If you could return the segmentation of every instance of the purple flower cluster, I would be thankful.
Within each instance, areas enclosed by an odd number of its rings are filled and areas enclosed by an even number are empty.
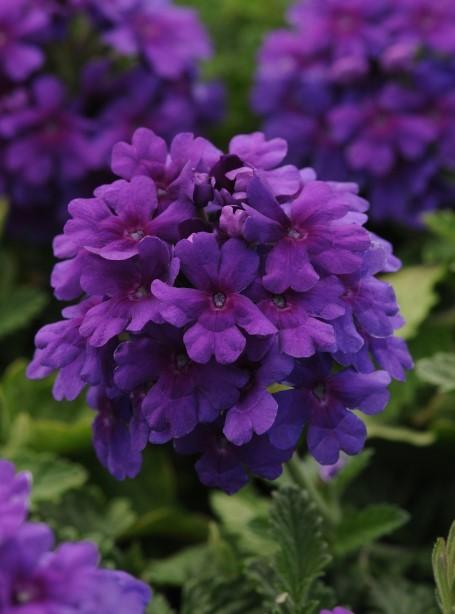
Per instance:
[[[4,614],[70,614],[80,612],[87,614],[113,614],[118,613],[143,614],[151,597],[150,587],[124,572],[100,569],[97,547],[91,542],[62,543],[54,550],[54,536],[47,525],[26,520],[30,490],[30,479],[27,473],[16,473],[13,464],[0,459],[0,611]]]
[[[43,327],[36,337],[36,353],[27,373],[32,378],[42,378],[57,370],[54,392],[56,399],[73,399],[88,385],[88,401],[95,410],[94,443],[100,461],[119,479],[139,473],[142,452],[146,445],[172,442],[179,453],[200,455],[195,467],[203,483],[233,492],[247,482],[249,473],[273,480],[280,474],[283,462],[290,458],[306,426],[308,449],[321,464],[335,464],[341,451],[356,455],[364,445],[366,429],[354,408],[372,415],[387,406],[391,378],[401,380],[412,363],[404,342],[393,334],[402,324],[392,287],[376,278],[377,273],[396,271],[400,266],[388,243],[365,229],[367,202],[358,196],[355,184],[320,181],[312,170],[281,164],[288,150],[283,139],[266,140],[262,133],[234,137],[226,155],[205,139],[185,133],[177,135],[169,146],[149,129],[136,130],[131,143],[121,142],[113,150],[112,169],[121,178],[96,189],[92,199],[74,199],[69,206],[70,218],[53,244],[58,259],[51,279],[57,297],[64,301],[79,299],[79,303],[63,310],[64,320]]]
[[[137,126],[151,127],[167,140],[182,130],[200,129],[203,124],[217,120],[222,110],[222,91],[218,84],[205,84],[198,78],[198,64],[212,53],[206,33],[194,12],[162,0],[87,0],[63,3],[52,0],[0,0],[0,194],[5,193],[12,206],[12,229],[21,236],[36,237],[41,227],[45,237],[66,215],[65,203],[76,194],[89,194],[100,181],[100,173],[107,181],[111,148],[117,141],[130,138]]]
[[[320,614],[353,614],[351,611],[346,609],[346,608],[338,606],[334,610],[330,611],[325,609],[320,612]]]
[[[262,47],[252,101],[253,107],[264,119],[264,131],[270,137],[282,136],[289,141],[290,160],[296,163],[311,163],[322,178],[356,181],[371,202],[373,219],[380,221],[388,219],[407,224],[418,224],[423,212],[440,207],[451,207],[455,198],[455,52],[455,4],[450,0],[299,0],[290,10],[288,16],[290,27],[270,34]]]

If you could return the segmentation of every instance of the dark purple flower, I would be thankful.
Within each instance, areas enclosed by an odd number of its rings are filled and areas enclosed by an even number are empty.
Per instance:
[[[15,474],[14,468],[8,461],[0,461],[0,609],[1,613],[42,614],[68,612],[85,612],[89,614],[111,614],[115,611],[130,612],[134,614],[144,614],[152,593],[147,585],[120,571],[105,570],[99,567],[99,556],[96,545],[89,542],[63,543],[54,550],[54,538],[49,526],[26,521],[30,483],[29,474],[21,473]]]
[[[273,293],[280,294],[290,289],[300,292],[308,290],[315,285],[320,277],[319,270],[335,274],[353,273],[362,266],[362,254],[369,246],[368,233],[353,219],[349,218],[348,213],[365,209],[365,203],[353,193],[338,191],[325,182],[311,181],[304,185],[299,195],[286,206],[280,206],[260,180],[253,179],[248,187],[248,206],[243,206],[248,214],[244,227],[244,236],[249,241],[273,245],[265,264],[264,286]]]
[[[69,205],[72,217],[54,243],[55,253],[64,260],[53,270],[52,283],[59,298],[70,300],[80,297],[80,304],[64,312],[66,321],[44,327],[37,337],[37,351],[29,369],[30,377],[43,377],[58,368],[55,395],[73,398],[88,384],[88,398],[95,412],[94,447],[101,462],[119,479],[138,474],[145,445],[172,442],[178,452],[200,454],[195,466],[202,482],[233,492],[247,482],[249,474],[274,480],[295,450],[306,426],[308,447],[320,463],[335,464],[340,450],[352,455],[361,450],[366,436],[365,426],[352,410],[376,413],[387,404],[390,376],[401,380],[412,362],[404,342],[393,334],[403,323],[392,288],[375,275],[400,269],[390,244],[365,229],[367,204],[354,183],[318,180],[314,169],[280,165],[287,146],[281,139],[268,140],[260,133],[235,136],[226,155],[209,142],[185,132],[176,136],[169,147],[152,130],[138,129],[130,143],[120,143],[114,149],[113,168],[123,179],[97,189],[93,199],[76,199]]]
[[[31,379],[40,379],[49,375],[55,370],[59,371],[53,387],[54,397],[58,400],[74,400],[87,384],[95,385],[100,383],[102,379],[99,350],[87,344],[87,340],[80,334],[80,327],[87,313],[101,302],[101,297],[94,296],[76,305],[65,308],[61,313],[66,319],[42,327],[35,337],[36,351],[35,355],[27,370],[27,376]]]
[[[324,356],[297,365],[290,379],[306,401],[301,410],[305,412],[308,429],[307,441],[310,452],[320,464],[333,464],[337,462],[341,450],[350,455],[357,454],[363,447],[366,436],[366,429],[362,421],[350,410],[358,409],[368,414],[374,414],[383,410],[390,397],[387,387],[390,382],[390,377],[384,370],[367,374],[357,373],[351,369],[332,374],[330,360]]]
[[[126,260],[138,254],[140,245],[144,238],[154,236],[170,241],[177,241],[180,237],[179,226],[192,217],[194,209],[191,201],[182,199],[160,208],[155,182],[146,176],[136,176],[130,181],[119,180],[95,190],[94,198],[73,200],[68,207],[71,218],[65,225],[63,234],[54,240],[54,248],[56,255],[62,258],[73,257],[83,248],[108,260]]]
[[[278,331],[279,343],[281,351],[290,356],[297,358],[310,357],[318,351],[333,351],[337,346],[333,327],[327,322],[335,319],[343,315],[345,309],[341,296],[343,292],[343,287],[335,277],[328,277],[319,281],[309,290],[305,292],[296,292],[292,290],[288,290],[281,294],[275,294],[259,289],[256,293],[259,308],[276,327]]]
[[[422,212],[451,205],[455,191],[445,180],[454,163],[455,107],[452,100],[454,93],[455,9],[451,0],[406,0],[365,2],[361,0],[297,0],[289,13],[289,29],[269,33],[260,52],[256,83],[252,97],[253,109],[264,117],[264,131],[267,137],[283,137],[289,141],[288,162],[313,165],[321,178],[357,182],[372,204],[372,216],[378,220],[392,219],[405,224],[420,225]]]
[[[233,445],[220,432],[221,422],[208,425],[201,425],[190,435],[174,441],[175,450],[181,454],[201,454],[195,466],[200,480],[204,484],[213,488],[220,488],[231,494],[237,491],[248,482],[248,472],[271,481],[275,480],[282,472],[284,463],[289,460],[293,453],[296,445],[295,430],[295,407],[286,406],[278,415],[271,429],[264,435],[255,435],[247,444],[240,446]],[[295,437],[287,436],[290,430]]]
[[[172,257],[171,250],[167,244],[155,237],[147,237],[140,243],[137,256],[124,261],[110,261],[94,255],[86,263],[81,275],[81,286],[90,295],[99,295],[105,298],[86,312],[79,330],[82,336],[86,337],[90,345],[100,348],[115,336],[125,331],[138,332],[149,322],[162,322],[160,304],[150,290],[153,279],[173,283],[178,271],[178,260]]]
[[[182,331],[169,327],[161,327],[148,328],[146,336],[121,344],[116,351],[115,358],[117,366],[115,373],[115,381],[120,390],[131,391],[139,388],[143,390],[142,412],[150,428],[150,442],[155,443],[163,443],[171,439],[181,437],[193,431],[197,424],[215,421],[223,411],[232,407],[239,400],[240,391],[248,381],[248,374],[234,365],[218,365],[213,359],[205,364],[194,363],[188,355],[182,337]]]
[[[121,53],[127,55],[142,54],[159,76],[170,79],[175,79],[192,67],[196,61],[208,57],[210,53],[210,45],[206,34],[193,10],[157,2],[151,4],[143,0],[136,0],[121,13],[114,23],[112,28],[104,36],[104,40],[113,46]]]
[[[69,106],[63,84],[55,76],[37,76],[31,87],[31,101],[26,107],[17,111],[10,120],[14,130],[14,139],[5,148],[5,167],[9,172],[19,175],[21,179],[35,186],[42,186],[52,177],[56,175],[67,181],[82,178],[94,165],[98,154],[93,149],[90,138],[93,127],[90,120],[81,116]]]
[[[2,541],[15,533],[25,519],[28,511],[28,507],[31,485],[31,476],[27,473],[15,473],[15,467],[9,462],[4,460],[0,460],[0,548]]]
[[[328,609],[321,610],[320,614],[353,614],[353,612],[343,607],[338,606],[334,609],[329,611]]]
[[[91,390],[89,399],[97,414],[93,424],[93,440],[96,453],[99,460],[117,480],[127,477],[134,477],[139,473],[142,463],[142,451],[147,445],[149,434],[149,429],[140,411],[138,402],[125,395],[110,399],[102,388]]]
[[[274,424],[276,419],[279,405],[275,397],[268,390],[268,386],[285,379],[290,373],[293,367],[293,361],[279,352],[273,347],[258,363],[250,363],[245,369],[249,376],[248,380],[238,399],[226,413],[223,433],[228,441],[238,446],[242,446],[251,441],[254,435],[262,435],[268,432]]]
[[[12,3],[8,0],[0,0],[0,72],[15,81],[22,81],[43,64],[44,60],[44,53],[35,43],[34,38],[44,33],[49,23],[49,13],[43,8],[38,7],[33,0],[16,0]]]
[[[215,236],[207,233],[198,233],[189,240],[183,240],[176,247],[175,254],[180,259],[182,272],[194,287],[190,288],[182,288],[172,287],[156,280],[152,285],[153,294],[164,303],[160,313],[165,320],[176,327],[192,324],[183,337],[189,356],[197,362],[206,363],[212,356],[223,365],[234,362],[246,347],[246,334],[262,336],[270,335],[276,332],[276,328],[242,292],[253,282],[258,272],[259,256],[239,239],[230,239],[220,246]]]
[[[34,614],[38,612],[83,611],[89,614],[110,614],[119,607],[133,614],[143,614],[151,595],[150,589],[143,583],[122,572],[98,569],[98,553],[95,545],[89,542],[65,543],[52,552],[53,535],[46,525],[25,523],[18,531],[14,537],[0,544],[0,580],[2,588],[0,595],[0,608],[2,612],[21,612],[21,614]]]

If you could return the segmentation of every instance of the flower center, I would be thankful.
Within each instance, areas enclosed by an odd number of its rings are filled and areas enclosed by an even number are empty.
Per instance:
[[[280,309],[284,309],[287,305],[286,297],[283,295],[274,295],[272,299],[273,304]]]
[[[216,308],[220,309],[224,307],[226,302],[226,298],[225,294],[221,292],[218,292],[213,295],[212,299],[213,303]]]
[[[134,290],[130,295],[131,300],[139,300],[145,297],[149,294],[147,290],[144,286],[140,286]]]
[[[178,354],[175,359],[175,364],[177,369],[179,370],[183,370],[189,363],[189,359],[187,355],[182,353],[183,354]]]
[[[137,229],[127,232],[128,236],[135,241],[137,241],[141,240],[144,236],[145,232],[141,229]]]

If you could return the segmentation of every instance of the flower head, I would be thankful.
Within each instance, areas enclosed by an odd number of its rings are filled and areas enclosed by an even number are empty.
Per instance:
[[[289,140],[289,161],[311,163],[323,179],[356,180],[372,205],[372,216],[376,219],[393,219],[401,223],[418,224],[422,213],[440,206],[450,206],[454,196],[454,185],[445,178],[454,169],[452,138],[455,128],[455,108],[452,103],[454,98],[455,10],[451,0],[436,2],[429,0],[376,0],[369,2],[358,0],[298,0],[289,11],[289,29],[272,32],[263,44],[252,99],[253,109],[263,115],[265,132],[270,137],[283,137]]]
[[[56,265],[52,279],[58,298],[81,301],[64,311],[65,321],[45,326],[36,338],[37,350],[29,369],[29,377],[41,377],[59,369],[54,396],[74,398],[86,384],[90,405],[95,409],[94,445],[99,459],[119,480],[139,473],[144,447],[172,442],[178,453],[197,454],[196,470],[203,483],[233,492],[246,483],[250,474],[274,480],[294,451],[305,428],[309,451],[321,464],[336,464],[340,453],[357,454],[366,439],[366,427],[354,410],[372,414],[385,409],[391,376],[401,380],[412,362],[403,341],[392,336],[402,321],[392,288],[375,277],[379,272],[394,272],[400,265],[389,244],[365,229],[367,202],[358,196],[356,184],[318,180],[314,171],[281,164],[287,148],[282,139],[267,140],[261,133],[233,137],[225,154],[206,140],[184,133],[176,136],[169,147],[152,130],[138,129],[130,143],[122,142],[114,147],[112,168],[122,179],[96,189],[93,199],[74,199],[69,206],[71,217],[54,244],[56,255],[64,260]]]
[[[88,542],[63,543],[55,548],[53,533],[47,525],[26,521],[30,480],[28,475],[23,473],[15,474],[13,465],[5,461],[0,461],[0,472],[2,479],[0,495],[0,584],[2,588],[0,595],[0,611],[8,613],[34,614],[38,612],[85,612],[89,614],[110,614],[114,611],[127,611],[133,614],[143,614],[150,599],[151,592],[148,586],[123,572],[99,568],[99,554],[95,544]]]

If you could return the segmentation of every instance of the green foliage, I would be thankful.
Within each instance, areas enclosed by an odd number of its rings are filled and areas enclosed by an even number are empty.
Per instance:
[[[72,489],[79,488],[86,482],[87,476],[87,472],[82,466],[51,454],[43,453],[36,453],[31,451],[21,450],[9,458],[13,461],[17,469],[21,471],[31,471],[33,479],[32,497],[31,501],[32,505],[36,506],[43,502],[51,502],[58,501],[64,494]]]
[[[347,513],[335,529],[335,551],[338,556],[343,556],[362,547],[367,545],[392,532],[399,528],[409,520],[409,515],[404,511],[394,506],[385,504],[372,505],[360,510],[353,510]]]
[[[450,392],[455,390],[455,353],[438,353],[431,357],[419,360],[416,366],[417,373],[421,379],[438,387],[443,392]]]
[[[253,579],[259,592],[263,595],[265,611],[273,613],[312,614],[319,605],[312,592],[316,582],[323,573],[330,561],[328,546],[323,536],[322,527],[322,518],[306,492],[293,487],[287,487],[275,493],[270,513],[270,538],[276,546],[276,551],[270,560],[254,559],[249,564],[249,577]]]
[[[8,449],[26,447],[39,451],[58,453],[68,453],[90,447],[91,437],[91,424],[93,420],[93,413],[87,406],[82,398],[75,402],[56,402],[52,396],[53,377],[37,381],[28,380],[25,374],[26,365],[25,361],[16,361],[8,367],[0,381],[0,411],[1,421],[0,440],[8,441]]]
[[[36,318],[47,304],[48,300],[46,294],[38,288],[28,285],[18,285],[16,280],[17,272],[14,260],[4,252],[0,254],[0,339],[2,339],[26,326]]]
[[[398,333],[407,340],[415,336],[420,326],[439,299],[434,287],[442,278],[444,274],[444,267],[437,265],[416,265],[406,267],[397,273],[389,276],[385,276],[385,280],[387,281],[394,287],[401,310],[406,322],[405,326]]]
[[[454,614],[455,610],[455,521],[451,526],[447,542],[443,537],[438,538],[433,549],[432,558],[433,571],[437,589],[437,598],[442,614]]]
[[[434,598],[433,591],[429,587],[415,584],[399,578],[393,577],[387,577],[380,581],[371,583],[371,601],[374,607],[374,614],[437,614],[437,610]]]

